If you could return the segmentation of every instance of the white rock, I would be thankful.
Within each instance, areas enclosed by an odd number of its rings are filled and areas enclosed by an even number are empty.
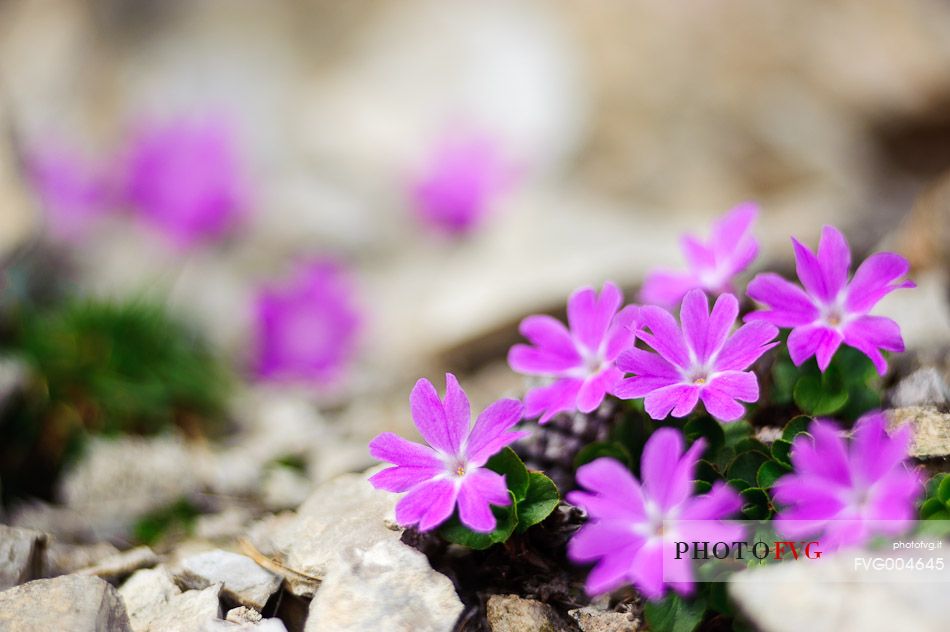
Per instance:
[[[43,570],[43,554],[46,542],[46,537],[42,532],[26,529],[22,529],[0,525],[0,591],[40,577]]]
[[[346,563],[332,566],[311,604],[304,632],[361,632],[367,630],[412,630],[416,632],[450,632],[463,609],[463,605],[456,594],[451,580],[431,568],[425,555],[397,541],[381,541],[364,551],[351,549]]]
[[[398,541],[402,532],[394,526],[394,510],[396,495],[374,489],[366,480],[366,474],[347,474],[321,485],[298,510],[296,515],[282,514],[259,523],[250,531],[250,541],[264,554],[277,557],[282,564],[294,571],[319,579],[324,578],[333,567],[342,563],[343,556],[353,549],[363,551],[381,541]],[[288,574],[285,578],[292,593],[298,596],[312,597],[317,583],[294,574]]]
[[[199,632],[212,622],[220,618],[220,605],[219,601],[220,585],[214,585],[202,590],[193,590],[182,593],[175,583],[171,574],[163,567],[138,571],[120,587],[119,593],[128,611],[133,632]]]
[[[281,582],[280,578],[258,566],[255,562],[246,556],[221,550],[215,550],[188,557],[181,562],[181,571],[178,576],[182,584],[190,588],[202,589],[215,584],[221,584],[221,593],[224,598],[259,611],[263,609],[270,597],[279,589]]]
[[[60,492],[64,504],[87,519],[96,533],[106,539],[110,536],[122,535],[136,519],[152,511],[163,508],[197,491],[200,483],[195,471],[194,460],[187,446],[179,439],[173,437],[141,438],[124,437],[116,439],[93,439],[89,444],[84,458],[65,475]]]
[[[113,584],[140,569],[155,566],[159,561],[158,557],[148,546],[142,546],[114,554],[99,561],[95,564],[78,570],[77,574],[93,575],[106,580]]]
[[[132,632],[126,610],[114,588],[102,579],[75,575],[65,575],[57,578],[37,580],[0,592],[0,629],[4,632],[37,632],[41,631],[72,632]]]

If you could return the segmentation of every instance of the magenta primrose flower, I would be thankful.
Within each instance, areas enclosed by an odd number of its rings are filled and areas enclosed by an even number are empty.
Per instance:
[[[457,237],[469,233],[482,224],[489,214],[495,199],[511,185],[515,175],[513,169],[504,158],[496,141],[485,135],[455,135],[441,140],[426,168],[412,184],[411,193],[417,214],[424,223],[438,232]]]
[[[256,318],[258,351],[257,372],[260,377],[268,380],[303,382],[326,386],[340,379],[355,354],[362,318],[355,299],[356,291],[355,284],[341,263],[328,259],[323,259],[301,264],[287,284],[261,289],[256,300]]]
[[[720,421],[736,421],[746,412],[740,402],[755,402],[759,396],[757,377],[747,368],[765,352],[776,345],[777,328],[767,323],[748,323],[730,335],[738,314],[738,301],[732,294],[720,295],[710,313],[706,294],[701,289],[693,289],[684,297],[680,313],[682,331],[669,311],[656,306],[645,306],[640,309],[640,325],[649,331],[642,331],[637,335],[656,352],[634,348],[625,351],[616,362],[621,370],[634,374],[615,388],[615,396],[625,399],[644,397],[645,411],[655,419],[663,419],[672,413],[673,417],[685,417],[701,399],[707,412]]]
[[[711,236],[706,243],[691,235],[683,236],[682,247],[687,263],[688,270],[684,272],[659,269],[652,272],[647,276],[640,293],[640,303],[657,305],[670,309],[674,308],[688,291],[698,287],[714,295],[729,292],[735,293],[733,279],[748,268],[758,254],[759,245],[752,232],[752,228],[758,213],[758,205],[749,202],[738,206],[714,223]]]
[[[764,321],[792,329],[787,342],[791,359],[796,366],[815,355],[820,369],[824,372],[841,343],[855,348],[868,356],[882,376],[888,367],[880,350],[900,352],[905,348],[898,324],[889,318],[869,315],[870,310],[885,296],[896,289],[916,287],[912,281],[899,281],[910,270],[907,260],[895,253],[876,253],[862,263],[849,281],[851,254],[848,244],[842,233],[832,226],[824,226],[817,254],[793,238],[797,272],[804,289],[773,273],[758,274],[748,286],[748,296],[769,308],[746,315],[746,321]]]
[[[210,119],[180,119],[166,125],[143,125],[133,140],[127,161],[127,197],[134,210],[148,223],[165,235],[173,245],[184,248],[218,237],[232,228],[247,205],[244,176],[234,131],[222,118]]]
[[[83,156],[71,148],[61,145],[47,144],[36,148],[29,154],[27,162],[27,174],[39,198],[46,216],[49,229],[54,238],[68,240],[81,237],[92,222],[113,209],[115,201],[110,175],[106,169]]]
[[[457,505],[461,522],[474,531],[490,532],[497,526],[490,505],[508,506],[511,502],[504,475],[483,467],[490,457],[528,433],[509,431],[522,417],[523,407],[517,400],[503,399],[495,402],[483,411],[471,427],[470,402],[453,374],[447,372],[445,397],[442,401],[431,382],[420,378],[410,394],[411,417],[427,445],[411,442],[392,433],[381,433],[369,445],[370,454],[375,458],[395,464],[368,479],[374,487],[396,493],[408,492],[396,505],[396,520],[402,526],[417,525],[421,531],[431,530],[449,518]]]
[[[545,377],[554,380],[550,384],[529,390],[525,398],[526,416],[532,418],[541,415],[539,422],[544,423],[559,412],[575,410],[591,412],[601,404],[606,394],[612,393],[622,380],[623,374],[615,365],[615,360],[621,352],[633,345],[638,308],[630,306],[620,309],[623,299],[622,293],[614,283],[606,282],[598,296],[593,288],[582,288],[571,294],[567,308],[570,330],[553,317],[544,315],[530,316],[521,322],[520,331],[533,345],[518,344],[512,347],[508,356],[509,365],[517,372]]]
[[[779,479],[774,486],[774,499],[785,507],[777,517],[777,529],[788,537],[811,537],[819,534],[823,549],[862,545],[875,535],[899,535],[910,527],[915,515],[915,501],[924,488],[919,474],[907,461],[911,432],[906,425],[889,436],[886,431],[886,418],[881,412],[864,415],[856,424],[849,446],[838,426],[830,420],[816,420],[810,425],[808,435],[801,434],[793,441],[791,456],[794,472]]]
[[[592,595],[607,593],[631,582],[650,600],[662,598],[667,586],[684,595],[693,592],[692,562],[686,557],[676,560],[675,542],[700,540],[733,542],[742,538],[744,530],[739,526],[719,522],[736,512],[742,506],[738,493],[724,483],[718,481],[706,495],[692,496],[696,466],[705,445],[703,438],[698,440],[684,453],[684,439],[680,432],[672,428],[660,428],[646,441],[641,460],[642,485],[619,461],[602,457],[577,469],[577,480],[587,491],[568,492],[567,500],[587,512],[589,520],[568,543],[568,556],[576,563],[596,562],[586,581],[586,591]]]

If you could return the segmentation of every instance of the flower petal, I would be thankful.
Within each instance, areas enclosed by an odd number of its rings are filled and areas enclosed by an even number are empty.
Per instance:
[[[874,254],[864,261],[857,269],[848,288],[844,306],[848,311],[858,313],[865,313],[869,311],[887,294],[897,289],[916,287],[911,280],[896,284],[897,280],[907,274],[909,270],[909,264],[906,259],[894,253],[885,252]]]
[[[583,380],[576,378],[561,378],[550,385],[531,389],[525,396],[525,417],[532,418],[541,415],[539,423],[544,423],[557,414],[564,411],[571,411],[576,409],[577,396],[583,384]]]
[[[742,503],[740,497],[734,488],[723,482],[716,482],[708,493],[702,495],[689,500],[679,516],[684,520],[715,520],[727,518],[740,510]]]
[[[492,456],[506,446],[527,434],[508,431],[521,420],[525,409],[519,401],[511,399],[502,399],[488,406],[478,417],[470,434],[465,443],[464,451],[469,461],[479,466],[483,464]]]
[[[805,290],[814,297],[825,303],[831,302],[835,297],[830,291],[826,284],[820,261],[813,251],[793,237],[792,239],[796,262],[796,272]]]
[[[843,340],[842,335],[835,330],[824,326],[817,325],[794,328],[789,336],[787,343],[791,359],[796,366],[800,366],[803,362],[815,354],[820,370],[823,372],[829,364],[831,359]]]
[[[699,282],[693,274],[666,270],[655,270],[647,275],[639,294],[639,299],[642,304],[652,304],[668,309],[673,309],[679,304],[683,297],[689,290],[700,286]]]
[[[701,363],[705,360],[709,311],[708,300],[702,289],[695,289],[688,292],[683,300],[680,312],[680,319],[683,333],[687,346],[692,352],[694,357]]]
[[[535,347],[521,344],[513,346],[508,355],[509,365],[517,372],[531,374],[556,374],[582,365],[583,359],[577,351],[566,327],[559,321],[548,315],[536,315],[524,319],[520,326],[520,331]]]
[[[687,416],[694,408],[699,398],[699,387],[692,384],[676,384],[655,390],[645,396],[644,401],[645,410],[653,419],[660,420],[664,419],[671,414],[677,418]]]
[[[580,341],[591,353],[599,350],[601,343],[614,316],[622,303],[622,293],[616,285],[610,282],[605,282],[598,298],[592,288],[583,288],[577,291],[568,300],[568,319],[571,331],[576,340]]]
[[[617,360],[617,367],[624,371],[638,376],[671,378],[678,381],[681,377],[679,370],[658,354],[637,348],[632,348],[620,355]]]
[[[442,467],[397,466],[384,469],[368,479],[375,488],[397,493],[405,492],[419,484],[432,479],[444,473],[446,468]]]
[[[599,563],[589,572],[585,585],[586,592],[590,595],[597,595],[607,593],[617,589],[629,582],[629,578],[637,551],[642,545],[642,541],[638,541],[634,544],[623,548],[601,558]]]
[[[895,352],[904,352],[904,344],[898,324],[889,318],[877,316],[863,316],[851,322],[845,327],[843,340],[846,344],[855,348],[866,354],[873,362],[879,374],[884,375],[887,369],[887,364],[879,349]]]
[[[758,245],[752,234],[752,226],[758,216],[758,204],[747,202],[736,206],[714,224],[710,241],[710,245],[720,265],[724,262],[729,262],[728,268],[731,275],[737,274],[745,269],[757,255]]]
[[[652,305],[641,308],[641,325],[650,329],[650,334],[642,333],[639,337],[673,365],[683,368],[689,367],[691,363],[688,349],[684,337],[672,315],[664,309]]]
[[[447,430],[451,445],[459,447],[468,435],[471,422],[471,407],[467,396],[460,386],[455,376],[450,373],[446,373],[446,391],[443,406],[447,424]]]
[[[847,283],[851,261],[851,254],[849,246],[843,234],[835,227],[826,225],[823,228],[818,250],[818,257],[826,290],[830,298],[836,298]]]
[[[623,380],[623,373],[615,367],[611,366],[592,376],[586,378],[579,391],[577,399],[577,409],[584,413],[590,413],[599,407],[607,393],[612,391]]]
[[[662,598],[664,591],[663,562],[663,555],[664,551],[663,540],[652,540],[646,542],[636,553],[630,563],[630,574],[633,582],[640,592],[650,600],[656,600]]]
[[[750,298],[769,307],[769,310],[758,311],[745,315],[745,321],[764,320],[780,327],[796,327],[812,323],[818,318],[819,312],[809,296],[799,287],[773,273],[764,273],[756,276],[748,285],[747,293]]]
[[[635,376],[624,380],[613,389],[613,394],[620,399],[629,400],[643,397],[655,391],[672,385],[681,383],[682,378],[678,377],[659,377]]]
[[[778,329],[772,324],[765,322],[751,322],[740,327],[724,344],[721,350],[713,359],[713,368],[717,371],[736,370],[741,372],[750,366],[768,350],[779,344],[778,341],[772,342],[778,334]]]
[[[422,378],[415,385],[410,394],[410,409],[413,420],[420,433],[429,445],[442,452],[449,454],[454,454],[458,447],[452,440],[449,430],[444,408],[435,388],[429,380]]]
[[[572,561],[583,564],[616,553],[619,549],[639,543],[643,541],[642,537],[632,531],[630,521],[620,520],[597,520],[586,524],[568,541],[568,556]]]
[[[803,475],[819,477],[827,483],[846,487],[852,485],[852,481],[847,451],[839,428],[834,423],[820,420],[810,424],[809,429],[810,437],[799,435],[793,442],[791,458],[795,471]]]
[[[878,412],[865,415],[857,421],[854,427],[850,449],[850,460],[855,475],[863,484],[870,485],[898,466],[907,458],[911,437],[910,426],[906,425],[898,429],[890,436],[886,432],[887,419],[883,413]]]
[[[641,466],[645,491],[665,511],[682,504],[691,495],[697,462],[701,453],[705,450],[706,442],[702,438],[695,440],[686,452],[682,453],[682,439],[678,431],[666,429],[674,433],[678,441],[670,441],[670,433],[664,433],[663,442],[648,451],[653,438],[645,445]],[[664,458],[672,458],[668,464],[659,461]],[[677,448],[674,458],[672,450],[673,447]]]
[[[409,526],[417,524],[420,530],[427,531],[442,523],[451,515],[455,505],[458,491],[454,482],[448,479],[439,479],[424,483],[415,487],[396,504],[396,521],[403,526]]]
[[[745,414],[745,408],[735,400],[754,402],[759,398],[759,390],[756,376],[751,372],[729,371],[717,374],[708,382],[702,390],[700,395],[708,413],[719,421],[735,421]]]
[[[510,499],[503,476],[489,470],[479,469],[466,477],[460,486],[458,500],[460,521],[465,525],[475,531],[482,532],[490,532],[495,529],[497,522],[491,510],[490,504],[503,505],[510,505]]]
[[[711,358],[716,356],[724,344],[737,318],[739,309],[738,301],[734,295],[726,293],[718,297],[711,311],[707,326],[705,349],[701,359],[704,364]]]
[[[374,438],[369,445],[369,453],[375,458],[381,461],[390,462],[398,465],[420,467],[440,467],[442,463],[437,454],[431,447],[412,442],[390,432],[385,432]]]
[[[639,308],[632,305],[625,307],[614,317],[606,336],[604,354],[604,360],[613,362],[620,354],[634,345],[636,338],[636,328],[639,315]]]
[[[571,492],[568,497],[569,501],[586,509],[593,518],[634,518],[644,515],[644,506],[643,493],[639,483],[626,467],[614,459],[603,457],[580,467],[575,474],[578,485],[591,491],[604,501],[603,503],[589,503],[591,495],[581,492]]]

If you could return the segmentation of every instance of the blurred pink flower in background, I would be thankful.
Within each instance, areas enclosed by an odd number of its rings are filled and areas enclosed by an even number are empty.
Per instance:
[[[912,438],[909,426],[903,426],[889,435],[886,430],[887,420],[883,413],[875,412],[864,416],[855,424],[850,442],[846,440],[839,426],[830,420],[817,420],[811,423],[806,434],[799,434],[793,441],[791,456],[794,472],[778,479],[774,486],[775,500],[785,506],[776,518],[781,534],[794,538],[821,535],[822,544],[829,550],[847,546],[861,546],[877,534],[898,535],[913,527],[916,500],[924,490],[921,476],[907,454]]]
[[[422,221],[436,232],[455,237],[465,236],[480,227],[490,214],[497,197],[511,187],[516,178],[515,170],[505,157],[498,140],[486,134],[450,134],[439,141],[433,150],[426,165],[411,183],[411,193],[416,213]]]
[[[246,188],[235,129],[224,118],[181,118],[166,124],[147,123],[140,126],[132,138],[126,164],[126,197],[136,214],[159,231],[175,246],[184,248],[219,237],[233,227],[247,204]]]
[[[732,280],[750,266],[758,254],[759,246],[752,232],[753,225],[758,213],[758,206],[750,201],[737,206],[713,224],[710,238],[705,242],[691,235],[685,235],[682,239],[682,247],[687,263],[687,271],[682,272],[662,269],[653,270],[646,279],[640,293],[640,301],[645,304],[653,304],[673,310],[690,289],[700,288],[714,296],[727,292],[736,293]]]
[[[258,348],[257,373],[262,379],[306,383],[327,387],[342,379],[355,354],[362,318],[357,306],[355,282],[339,261],[322,259],[302,264],[288,282],[260,290],[256,300],[256,319]]]
[[[114,208],[115,204],[113,187],[108,170],[89,157],[71,147],[57,143],[44,143],[32,149],[27,158],[27,172],[30,182],[42,205],[48,230],[55,239],[71,240],[81,238],[93,221]]]

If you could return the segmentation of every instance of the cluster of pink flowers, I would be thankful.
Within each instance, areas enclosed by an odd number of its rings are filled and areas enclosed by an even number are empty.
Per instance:
[[[489,507],[509,505],[505,478],[484,468],[490,457],[525,433],[510,431],[523,416],[545,423],[562,412],[594,412],[607,397],[642,399],[645,412],[656,420],[686,417],[700,405],[715,420],[732,423],[746,415],[745,405],[759,400],[759,386],[752,364],[780,343],[779,328],[790,328],[786,347],[796,367],[815,355],[818,368],[824,372],[841,343],[865,353],[882,375],[887,367],[882,351],[903,351],[903,342],[896,322],[868,313],[889,291],[910,286],[907,261],[893,253],[872,254],[849,279],[852,254],[840,231],[825,226],[817,254],[792,239],[801,287],[768,272],[755,276],[746,294],[759,305],[741,323],[736,277],[750,267],[759,249],[752,231],[758,208],[745,203],[718,221],[708,242],[687,236],[682,243],[690,266],[687,272],[656,271],[645,282],[638,305],[626,305],[618,286],[607,281],[599,292],[589,286],[573,292],[567,303],[567,325],[546,314],[524,318],[519,328],[528,343],[513,345],[507,358],[512,369],[542,382],[527,391],[524,404],[504,399],[487,408],[470,429],[469,403],[453,375],[446,376],[446,396],[441,401],[430,382],[421,379],[411,395],[412,417],[428,446],[411,443],[386,432],[369,445],[372,455],[395,465],[370,479],[376,487],[406,494],[397,505],[397,521],[429,531],[450,517],[457,507],[460,522],[474,531],[491,531],[497,524]],[[585,510],[589,520],[568,544],[568,557],[578,563],[594,563],[586,588],[592,596],[632,583],[649,599],[660,599],[668,588],[685,595],[693,590],[694,577],[689,559],[675,560],[673,543],[684,540],[733,541],[742,538],[743,528],[723,521],[741,509],[739,494],[722,481],[700,496],[694,493],[695,472],[706,442],[699,438],[688,446],[680,429],[660,427],[646,441],[639,464],[639,478],[613,458],[600,458],[577,469],[578,489],[567,494],[567,501]],[[863,544],[876,534],[896,534],[906,529],[921,489],[920,476],[907,465],[908,430],[887,434],[884,416],[872,413],[857,422],[849,447],[834,422],[818,420],[792,442],[793,471],[774,484],[774,500],[781,508],[776,524],[790,537],[824,535],[828,547]],[[668,310],[679,304],[678,317]]]
[[[248,206],[245,169],[242,163],[235,128],[219,116],[199,119],[181,118],[165,123],[151,121],[140,123],[126,145],[114,157],[97,164],[76,152],[57,144],[39,145],[29,158],[29,174],[40,201],[46,212],[50,230],[56,237],[73,238],[80,236],[92,221],[120,209],[126,208],[175,247],[186,248],[221,237],[234,227]]]

